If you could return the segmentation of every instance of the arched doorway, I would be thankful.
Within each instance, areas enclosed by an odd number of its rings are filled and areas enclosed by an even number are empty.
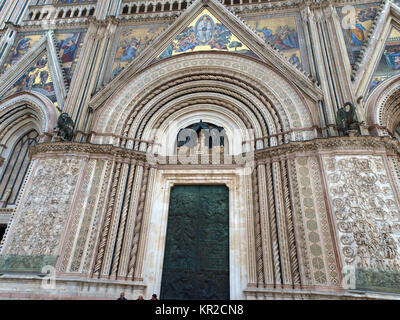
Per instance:
[[[132,215],[135,226],[125,238],[135,249],[127,275],[133,279],[144,283],[146,294],[156,293],[165,298],[163,276],[169,254],[167,235],[171,220],[169,214],[175,186],[195,186],[226,185],[228,189],[229,261],[229,299],[243,299],[245,287],[255,284],[260,273],[256,268],[256,250],[261,251],[254,244],[255,232],[261,233],[258,205],[259,200],[256,192],[258,176],[255,170],[249,170],[236,159],[250,155],[252,151],[293,141],[307,140],[315,137],[313,126],[316,120],[310,115],[314,104],[304,98],[297,88],[273,70],[258,62],[244,58],[240,61],[228,54],[195,53],[189,57],[184,55],[166,59],[144,70],[141,74],[121,83],[121,89],[101,104],[94,100],[93,131],[99,133],[90,140],[94,143],[109,144],[146,153],[149,169],[145,168],[139,171],[137,180],[142,184],[140,189],[131,192],[138,199],[137,216]],[[201,121],[225,129],[224,150],[233,161],[220,163],[197,161],[181,162],[177,154],[178,149],[186,146],[178,146],[177,136],[182,129],[189,128]],[[114,180],[116,186],[120,180],[126,181],[129,171],[124,171]],[[276,179],[280,179],[279,169],[274,165]],[[175,294],[171,298],[180,298]],[[120,274],[125,275],[125,270]]]

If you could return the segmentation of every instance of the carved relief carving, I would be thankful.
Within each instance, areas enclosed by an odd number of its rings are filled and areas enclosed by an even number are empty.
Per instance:
[[[16,220],[14,221],[10,231],[8,244],[3,253],[22,255],[57,255],[57,249],[59,245],[61,234],[68,216],[80,170],[80,160],[76,159],[55,158],[53,159],[39,160],[36,170],[31,177],[31,182],[22,203],[16,213]]]
[[[382,157],[378,156],[337,156],[324,158],[324,162],[327,178],[332,209],[336,225],[342,255],[345,264],[353,264],[359,268],[367,268],[381,270],[397,270],[400,266],[399,232],[400,228],[398,205],[396,200],[385,169]]]

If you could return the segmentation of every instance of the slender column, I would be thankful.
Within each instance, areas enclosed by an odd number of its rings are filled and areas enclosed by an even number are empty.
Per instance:
[[[110,191],[109,201],[105,218],[102,231],[98,250],[93,271],[93,274],[99,275],[101,267],[102,267],[103,259],[107,242],[107,239],[109,231],[114,204],[116,192],[117,192],[118,181],[121,165],[121,163],[117,163],[117,164],[114,168],[112,187]]]
[[[115,31],[116,25],[112,19],[109,21],[98,21],[92,18],[90,22],[78,63],[75,69],[81,72],[75,72],[71,84],[70,90],[64,106],[64,111],[71,116],[75,123],[75,128],[79,130],[85,130],[85,125],[88,121],[87,117],[89,112],[88,106],[91,96],[94,91],[96,84],[99,84],[99,78],[104,70],[106,53],[109,48],[110,39],[113,35]]]
[[[289,252],[291,267],[291,271],[293,279],[293,284],[300,284],[300,277],[299,273],[297,253],[296,248],[296,244],[294,231],[292,210],[290,194],[289,193],[289,188],[287,174],[287,160],[281,160],[282,183],[283,185],[283,196],[285,204],[286,217],[288,237],[289,247]]]
[[[106,22],[108,23],[107,32],[105,36],[105,40],[104,49],[101,53],[101,62],[98,70],[96,75],[96,79],[93,88],[93,92],[98,91],[100,87],[106,83],[112,76],[111,74],[111,70],[108,70],[107,67],[110,57],[112,53],[112,46],[114,38],[118,25],[118,21],[110,16],[106,18]]]
[[[10,22],[16,25],[20,24],[25,16],[28,6],[28,0],[15,0],[11,1],[7,0],[1,9],[0,14],[0,29],[4,28],[6,22]],[[4,1],[0,1],[0,5],[2,2]]]
[[[352,70],[349,59],[342,30],[342,25],[335,7],[331,3],[326,10],[327,12],[327,24],[329,29],[329,33],[333,36],[329,38],[334,58],[335,65],[335,69],[338,75],[338,80],[336,84],[339,89],[342,92],[345,102],[352,102],[355,107],[356,105],[356,110],[359,121],[366,121],[366,119],[363,107],[357,103],[358,99],[352,85],[351,74]]]
[[[121,209],[124,198],[123,196],[125,189],[129,166],[128,164],[124,163],[122,166],[120,175],[118,181],[118,186],[117,191],[115,195],[114,205],[112,215],[110,226],[107,238],[107,245],[106,245],[101,274],[104,275],[109,275],[111,267],[113,253],[115,246],[117,231],[121,216]]]
[[[138,280],[142,281],[143,279],[142,271],[144,262],[144,256],[147,240],[146,236],[148,235],[149,226],[151,215],[151,203],[152,197],[150,196],[153,192],[153,188],[156,171],[158,169],[150,167],[149,174],[147,192],[144,210],[143,217],[141,232],[139,240],[139,244],[137,254],[137,259],[135,268],[134,273],[134,280]]]
[[[258,168],[254,168],[252,175],[252,181],[253,203],[253,207],[255,228],[255,234],[256,256],[257,282],[257,287],[263,287],[264,283],[263,260],[263,256],[261,230],[260,212],[259,203],[258,180]]]
[[[134,235],[132,243],[132,247],[130,252],[130,256],[128,268],[128,277],[133,278],[134,273],[137,259],[137,255],[138,251],[140,236],[142,225],[143,216],[145,204],[147,187],[148,185],[149,168],[147,166],[144,170],[142,185],[139,201],[138,209],[138,213],[136,218],[134,231]]]
[[[329,74],[326,69],[326,55],[323,49],[322,45],[323,40],[321,36],[319,27],[321,20],[321,13],[319,9],[313,10],[312,12],[308,6],[306,9],[308,15],[307,19],[313,48],[315,67],[317,78],[319,82],[324,93],[324,106],[320,106],[325,109],[320,112],[325,115],[327,125],[331,125],[335,124],[335,113],[336,107],[335,98],[333,95],[332,89],[330,85]],[[336,130],[332,129],[329,130],[331,134],[336,134]]]
[[[265,164],[259,164],[258,167],[259,177],[258,181],[259,191],[260,215],[261,232],[262,242],[263,257],[264,271],[264,280],[265,284],[269,287],[273,286],[274,282],[274,276],[273,261],[271,241],[271,229],[269,219],[270,214],[268,204],[268,194],[266,182],[266,171]]]
[[[8,27],[3,36],[1,37],[0,42],[0,66],[2,66],[15,40],[16,34],[14,27],[8,23]]]
[[[95,15],[98,20],[104,20],[107,16],[111,16],[118,17],[122,0],[110,0],[106,1],[98,1],[96,9]]]
[[[122,244],[125,228],[127,217],[128,209],[131,202],[131,192],[132,192],[135,170],[135,165],[130,165],[129,171],[129,175],[126,190],[124,196],[124,202],[121,214],[118,231],[118,235],[116,241],[114,256],[111,273],[111,276],[116,277],[118,267],[119,263]]]
[[[287,227],[285,210],[285,206],[283,196],[283,188],[282,183],[280,166],[279,162],[274,162],[272,165],[273,169],[274,187],[274,191],[276,208],[278,229],[279,246],[280,252],[283,285],[288,286],[292,284],[292,275],[290,263],[289,248],[287,233]]]
[[[279,287],[282,282],[281,276],[280,261],[279,249],[277,228],[276,217],[276,213],[274,197],[273,179],[272,174],[271,167],[271,163],[267,163],[266,166],[267,188],[268,200],[269,214],[271,229],[271,239],[273,259],[274,276],[275,286]]]
[[[123,279],[127,276],[128,270],[128,265],[130,258],[130,250],[132,246],[133,236],[133,232],[135,224],[135,219],[137,215],[138,204],[142,185],[143,175],[143,164],[136,165],[136,169],[134,181],[136,182],[132,190],[131,196],[131,203],[128,214],[125,233],[122,245],[121,253],[120,264],[118,268],[118,273],[117,275],[119,279]]]

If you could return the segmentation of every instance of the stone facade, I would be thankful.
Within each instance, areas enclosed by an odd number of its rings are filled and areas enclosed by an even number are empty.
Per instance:
[[[399,299],[400,245],[400,152],[398,69],[396,35],[400,20],[400,8],[395,1],[252,1],[167,1],[151,2],[121,0],[78,2],[17,0],[15,7],[6,3],[0,10],[0,223],[8,226],[0,246],[0,299],[115,299],[123,290],[130,299],[160,293],[171,190],[174,185],[226,185],[229,190],[229,295],[233,299]],[[181,130],[201,123],[224,129],[224,143],[214,148],[204,147],[205,137],[200,136],[203,145],[193,149],[178,145]],[[355,130],[341,130],[337,121],[338,111],[347,101],[355,106]],[[63,142],[56,127],[60,112],[68,113],[74,124],[72,140]],[[355,23],[346,26],[348,14],[354,15]],[[10,194],[18,196],[11,202]]]

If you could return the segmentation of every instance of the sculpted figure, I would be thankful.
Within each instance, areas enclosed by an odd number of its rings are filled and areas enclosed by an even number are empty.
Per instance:
[[[346,135],[348,134],[348,131],[358,129],[359,125],[359,123],[356,119],[356,115],[355,108],[353,104],[349,102],[346,102],[343,106],[338,109],[336,117],[336,122],[339,129],[341,131]]]
[[[70,116],[66,113],[61,113],[57,121],[57,125],[58,126],[53,129],[58,129],[58,136],[64,141],[72,141],[73,135],[73,129],[74,125],[73,121]]]

